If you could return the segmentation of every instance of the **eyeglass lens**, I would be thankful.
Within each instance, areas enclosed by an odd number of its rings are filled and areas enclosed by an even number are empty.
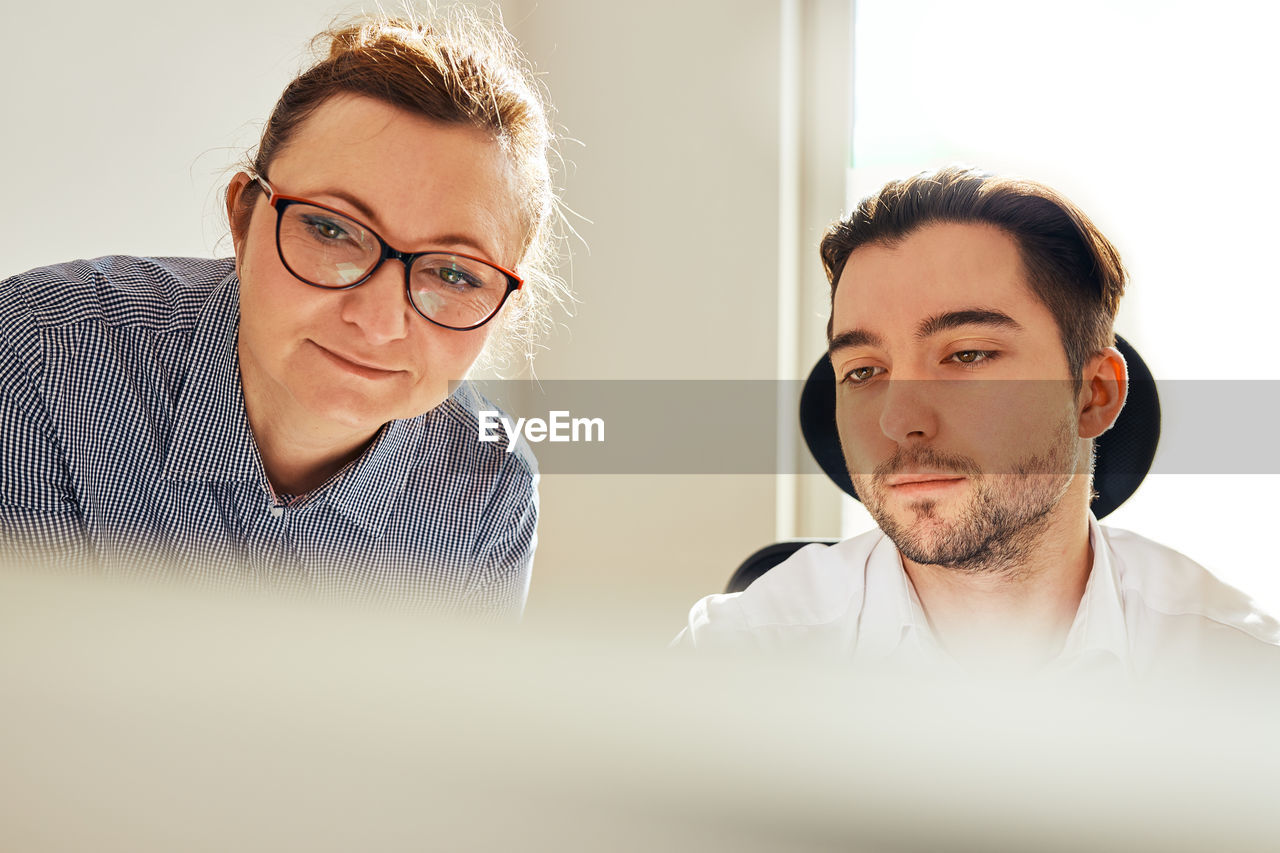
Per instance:
[[[295,275],[311,284],[323,287],[344,288],[364,278],[377,266],[382,256],[381,244],[375,235],[355,221],[326,209],[302,203],[289,204],[280,214],[278,241],[282,260]],[[504,273],[480,261],[444,252],[433,252],[416,258],[409,273],[409,293],[415,308],[430,319],[449,326],[467,327],[482,322],[494,313],[506,295],[508,282]]]

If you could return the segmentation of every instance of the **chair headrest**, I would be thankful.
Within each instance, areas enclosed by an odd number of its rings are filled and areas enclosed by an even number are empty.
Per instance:
[[[1151,468],[1161,431],[1161,412],[1155,381],[1149,368],[1130,344],[1117,334],[1115,343],[1128,364],[1129,388],[1127,400],[1116,422],[1111,429],[1095,440],[1094,499],[1091,506],[1096,517],[1101,518],[1112,512],[1135,492]],[[824,472],[847,494],[858,499],[847,469],[836,429],[835,410],[836,382],[830,359],[824,354],[812,369],[802,392],[800,404],[801,428],[809,450]]]

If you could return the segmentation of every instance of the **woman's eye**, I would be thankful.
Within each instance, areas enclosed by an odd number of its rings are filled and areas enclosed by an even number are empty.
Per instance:
[[[441,267],[438,272],[439,277],[448,284],[452,285],[461,286],[479,287],[483,285],[477,278],[462,270],[454,267]]]
[[[866,382],[883,370],[884,368],[868,365],[851,368],[844,376],[843,382],[850,384],[861,384]]]
[[[341,239],[347,236],[347,231],[340,225],[332,220],[316,217],[308,218],[308,225],[312,231],[323,239],[332,241]]]

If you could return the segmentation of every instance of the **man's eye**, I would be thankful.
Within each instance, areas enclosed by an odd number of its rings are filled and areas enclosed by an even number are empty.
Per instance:
[[[850,369],[844,376],[842,382],[855,385],[865,383],[879,373],[883,372],[883,368],[869,365],[865,365]]]
[[[952,354],[949,358],[956,362],[967,365],[975,364],[991,360],[998,354],[992,351],[978,350],[964,350]]]

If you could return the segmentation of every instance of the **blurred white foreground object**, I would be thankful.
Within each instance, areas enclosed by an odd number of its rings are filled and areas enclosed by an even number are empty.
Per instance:
[[[811,850],[1273,850],[1280,842],[1275,686],[1224,679],[1223,684],[1182,691],[1090,695],[1081,681],[1063,684],[928,683],[782,660],[695,660],[567,619],[554,630],[439,623],[296,603],[196,597],[189,592],[0,573],[0,756],[0,849],[16,851],[127,850]]]

